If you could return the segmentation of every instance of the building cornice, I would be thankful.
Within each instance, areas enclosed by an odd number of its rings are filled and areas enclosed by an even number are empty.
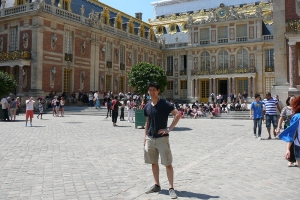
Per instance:
[[[158,7],[163,6],[176,4],[186,2],[199,1],[197,0],[160,0],[162,1],[155,2],[151,2],[151,6],[152,5],[156,7]]]

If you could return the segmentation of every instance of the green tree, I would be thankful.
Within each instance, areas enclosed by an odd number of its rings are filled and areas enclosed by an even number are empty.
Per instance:
[[[5,72],[0,71],[0,97],[4,95],[8,95],[10,92],[14,92],[17,86],[17,83],[12,76]]]
[[[167,84],[167,78],[164,71],[161,67],[153,65],[149,63],[148,63],[141,62],[133,66],[131,71],[128,75],[129,79],[129,86],[134,87],[136,88],[136,92],[139,94],[147,94],[148,87],[147,89],[147,87],[148,83],[152,82],[156,82],[159,84],[160,88],[160,92],[163,93],[165,88]]]

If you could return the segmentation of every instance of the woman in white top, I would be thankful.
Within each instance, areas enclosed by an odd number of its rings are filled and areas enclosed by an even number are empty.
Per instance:
[[[64,97],[61,97],[60,104],[61,113],[61,117],[64,117],[64,109],[65,101]]]
[[[134,122],[133,118],[134,108],[134,103],[131,97],[127,102],[128,117],[128,122]]]

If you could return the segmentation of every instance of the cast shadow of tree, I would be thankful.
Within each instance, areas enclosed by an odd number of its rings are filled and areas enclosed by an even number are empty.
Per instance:
[[[207,199],[220,198],[219,196],[213,196],[205,194],[191,192],[185,191],[176,191],[178,197],[184,197],[193,198],[207,200]],[[159,192],[160,194],[169,195],[169,191],[167,190],[161,190],[163,191]]]

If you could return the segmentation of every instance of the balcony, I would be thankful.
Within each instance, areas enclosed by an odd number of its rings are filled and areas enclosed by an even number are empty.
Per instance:
[[[299,19],[296,19],[292,20],[287,20],[287,32],[296,32],[296,33],[300,32],[300,21]]]
[[[236,42],[247,42],[248,40],[248,38],[246,37],[237,37],[236,40]]]
[[[228,39],[218,39],[218,43],[220,44],[224,43],[228,43]]]
[[[124,63],[120,63],[120,70],[125,70],[125,64]]]
[[[106,64],[107,69],[108,68],[112,68],[112,62],[111,61],[107,61]]]
[[[274,71],[274,66],[266,66],[265,68],[265,72],[274,72],[275,70]]]
[[[29,51],[23,51],[17,50],[17,51],[1,52],[0,53],[0,61],[17,60],[23,59],[24,60],[30,60],[31,58],[31,52]]]
[[[197,76],[214,75],[220,75],[225,74],[223,75],[230,74],[239,74],[252,73],[256,73],[256,68],[254,67],[250,68],[243,68],[225,69],[209,69],[195,70],[191,70],[191,75],[193,76]]]
[[[180,75],[187,75],[187,70],[185,68],[184,70],[180,70]]]
[[[65,53],[65,59],[63,60],[71,62],[73,61],[73,54],[71,54]]]
[[[266,41],[272,41],[274,38],[274,36],[272,35],[263,35],[263,40]]]
[[[169,76],[173,76],[173,71],[166,71],[166,75]]]

